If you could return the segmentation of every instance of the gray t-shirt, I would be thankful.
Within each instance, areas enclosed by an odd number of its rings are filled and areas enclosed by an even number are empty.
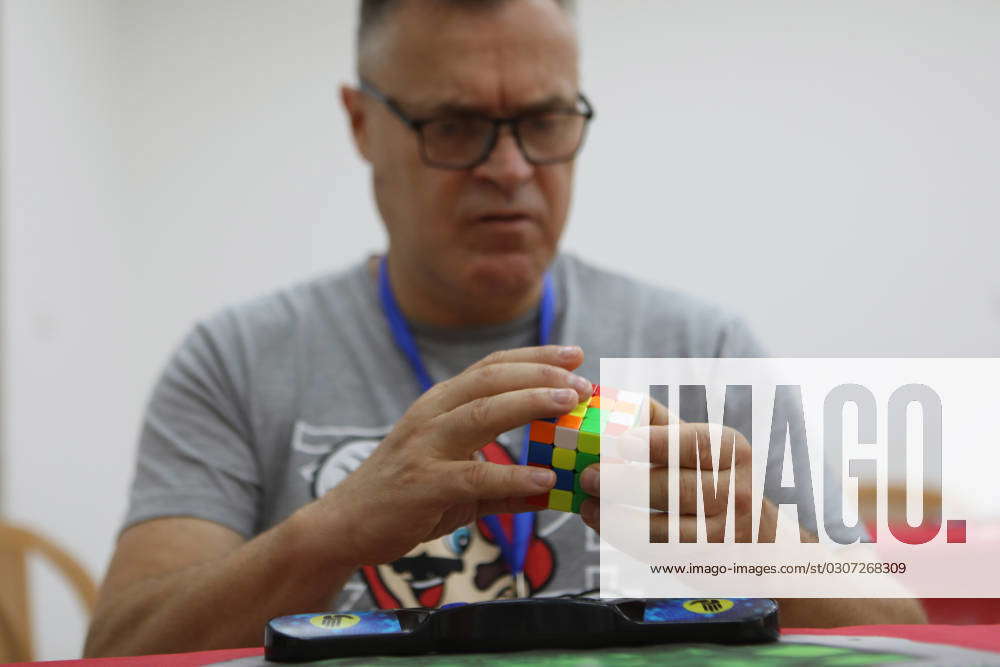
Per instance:
[[[249,538],[277,524],[354,471],[421,392],[407,361],[394,344],[380,307],[376,283],[362,261],[344,272],[322,277],[221,312],[197,325],[172,357],[155,388],[146,412],[125,527],[156,517],[189,515],[220,523]],[[587,358],[578,372],[597,383],[600,357],[762,357],[762,351],[740,319],[689,297],[634,281],[563,254],[552,265],[557,305],[551,342],[581,345]],[[511,581],[497,545],[483,521],[416,548],[396,563],[363,568],[331,604],[331,609],[414,606],[487,599],[510,594]],[[556,595],[598,587],[598,541],[576,515],[547,510],[539,513],[525,571],[533,594]],[[429,372],[437,381],[454,375],[492,351],[536,344],[537,314],[497,326],[444,330],[413,324],[413,330]],[[521,440],[518,431],[501,435],[500,458],[517,459]]]

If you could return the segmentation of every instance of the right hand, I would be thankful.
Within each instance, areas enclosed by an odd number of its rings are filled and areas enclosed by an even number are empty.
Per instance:
[[[591,395],[591,383],[571,372],[583,362],[583,351],[577,347],[543,346],[492,353],[453,378],[435,385],[414,402],[388,435],[360,467],[315,502],[299,511],[308,513],[311,525],[336,546],[336,562],[352,566],[392,562],[419,544],[448,533],[484,515],[538,510],[524,499],[550,490],[556,481],[553,471],[527,466],[498,464],[474,459],[474,453],[502,433],[535,420],[563,415]]]

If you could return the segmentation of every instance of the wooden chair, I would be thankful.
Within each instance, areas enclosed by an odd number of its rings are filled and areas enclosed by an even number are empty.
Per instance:
[[[32,661],[34,655],[31,622],[30,594],[27,578],[28,558],[34,555],[43,557],[67,580],[78,596],[88,614],[92,613],[97,595],[95,582],[83,567],[65,551],[44,537],[25,528],[0,521],[0,662]]]

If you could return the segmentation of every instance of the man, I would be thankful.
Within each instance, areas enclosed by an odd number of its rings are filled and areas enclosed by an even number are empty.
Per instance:
[[[362,87],[341,90],[356,144],[372,169],[374,193],[391,241],[384,266],[377,257],[348,270],[227,311],[199,325],[176,353],[156,388],[146,416],[130,510],[101,593],[86,649],[87,655],[138,654],[258,644],[266,619],[286,613],[347,607],[434,604],[512,594],[514,584],[495,535],[481,517],[534,510],[524,499],[552,488],[552,473],[516,465],[519,425],[563,413],[588,394],[601,356],[748,356],[760,352],[739,321],[679,295],[640,285],[556,252],[569,207],[574,162],[591,111],[579,91],[576,35],[569,5],[555,0],[464,1],[363,1],[358,56]],[[528,589],[537,595],[577,591],[592,586],[597,559],[592,532],[574,515],[540,512],[524,568]],[[915,621],[921,614],[910,601],[783,601],[783,621],[789,625]],[[404,353],[386,317],[386,288],[394,299],[428,377],[439,382],[422,396],[412,356]],[[553,345],[538,347],[540,310],[547,269],[553,277]],[[597,502],[583,507],[584,523],[599,528]],[[596,469],[583,482],[598,494]]]

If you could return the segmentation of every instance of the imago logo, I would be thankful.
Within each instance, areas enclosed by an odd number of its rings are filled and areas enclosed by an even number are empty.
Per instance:
[[[879,497],[861,498],[858,490],[871,487],[884,495],[886,479],[905,480],[908,475],[908,411],[916,409],[919,415],[921,456],[919,484],[901,484],[906,494],[915,486],[922,495],[942,497],[942,402],[940,396],[926,384],[907,384],[893,389],[881,413],[886,422],[885,442],[880,442],[878,429],[879,405],[873,392],[861,384],[843,383],[826,392],[821,405],[821,420],[810,414],[803,402],[803,386],[787,384],[771,387],[766,399],[773,408],[765,415],[754,413],[755,402],[763,402],[759,392],[751,385],[725,385],[722,425],[745,435],[759,431],[759,422],[770,417],[762,502],[794,506],[801,522],[816,526],[817,510],[816,488],[826,488],[826,498],[844,499],[844,464],[848,477],[856,480],[858,516],[878,516]],[[721,471],[731,471],[731,481],[726,489],[731,496],[739,487],[749,488],[750,467],[736,465],[736,447],[719,449],[730,453],[731,459],[703,467],[702,462],[713,461],[710,439],[702,431],[693,433],[699,472],[718,480]],[[941,506],[921,504],[922,515],[916,525],[908,521],[890,522],[888,528],[895,540],[908,544],[923,544],[937,537],[942,525]],[[676,404],[668,399],[668,409],[674,407],[683,422],[681,429],[692,427],[708,413],[708,385],[678,385]],[[849,521],[844,515],[845,502],[840,502],[840,513],[824,513],[823,526],[830,539],[841,544],[878,541],[877,524],[867,536],[856,531],[860,518]],[[844,413],[851,405],[857,417],[857,432],[852,438],[857,450],[868,450],[871,456],[844,458]],[[822,422],[820,470],[824,471],[823,487],[814,479],[810,431],[817,421]],[[965,543],[965,520],[952,519],[945,522],[947,543]],[[752,516],[746,512],[734,520],[749,523]],[[667,467],[654,468],[655,474],[667,476]],[[885,474],[879,475],[879,464],[886,466]],[[699,487],[705,503],[706,485]],[[753,531],[744,526],[743,535]]]
[[[731,597],[1000,597],[1000,578],[993,576],[999,535],[994,529],[1000,501],[995,471],[1000,464],[1000,426],[995,417],[1000,400],[1000,359],[860,358],[602,358],[600,383],[650,395],[649,427],[633,428],[616,438],[601,438],[600,505],[602,596],[625,591],[644,597],[716,599]]]

